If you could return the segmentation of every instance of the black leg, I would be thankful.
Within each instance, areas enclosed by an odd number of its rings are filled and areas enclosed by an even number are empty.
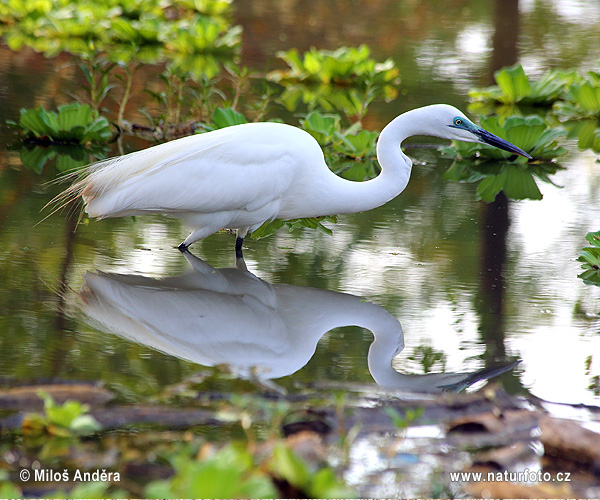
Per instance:
[[[236,259],[243,259],[243,252],[242,250],[243,238],[238,236],[236,239],[235,248]]]
[[[182,252],[188,251],[187,250],[189,246],[190,245],[185,245],[185,244],[183,241],[177,248]]]

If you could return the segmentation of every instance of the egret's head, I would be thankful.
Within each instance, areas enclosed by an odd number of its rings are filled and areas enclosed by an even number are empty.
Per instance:
[[[531,159],[531,156],[516,146],[476,125],[457,109],[451,106],[445,105],[440,105],[438,109],[442,127],[446,127],[446,132],[445,137],[452,140],[459,140],[467,142],[479,142],[490,145],[509,152]]]

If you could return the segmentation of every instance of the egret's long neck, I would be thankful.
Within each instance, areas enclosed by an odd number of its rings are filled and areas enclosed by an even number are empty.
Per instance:
[[[378,177],[368,181],[360,182],[348,181],[332,174],[327,178],[327,192],[321,194],[327,208],[321,215],[352,213],[360,212],[372,209],[382,205],[399,195],[406,187],[409,181],[412,165],[412,161],[401,151],[401,144],[404,139],[413,135],[419,135],[423,133],[423,127],[419,125],[419,109],[399,115],[383,129],[378,139],[377,148],[377,157],[382,170]]]

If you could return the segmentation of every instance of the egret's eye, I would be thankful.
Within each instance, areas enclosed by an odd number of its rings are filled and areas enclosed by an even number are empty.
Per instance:
[[[463,124],[463,120],[462,119],[457,117],[453,120],[453,124],[456,126],[461,126]]]

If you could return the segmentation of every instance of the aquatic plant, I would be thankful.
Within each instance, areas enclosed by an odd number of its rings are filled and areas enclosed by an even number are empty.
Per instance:
[[[85,436],[99,431],[101,428],[100,424],[89,414],[89,406],[83,404],[78,401],[70,400],[61,405],[56,403],[50,394],[43,392],[37,393],[44,403],[44,414],[34,413],[27,414],[23,419],[22,429],[25,436],[34,438],[43,435],[47,435],[60,437]]]
[[[589,80],[579,83],[574,83],[570,85],[565,100],[567,102],[556,103],[555,110],[559,116],[570,118],[586,118],[593,117],[600,118],[600,73],[589,72]]]
[[[589,72],[584,81],[571,84],[568,90],[565,100],[555,103],[553,110],[563,122],[565,127],[568,131],[568,138],[577,138],[579,149],[591,149],[596,152],[600,152],[600,72]]]
[[[57,112],[45,110],[42,106],[32,109],[21,109],[19,122],[7,121],[8,124],[19,129],[23,138],[36,143],[53,144],[76,144],[105,143],[110,140],[113,134],[111,127],[107,119],[103,117],[95,117],[89,105],[82,105],[78,103],[70,103],[58,107]]]
[[[477,143],[454,143],[450,146],[441,148],[442,152],[456,160],[445,173],[445,178],[460,182],[478,182],[476,193],[477,198],[489,202],[493,202],[496,196],[502,190],[510,199],[541,199],[542,195],[537,185],[535,178],[551,183],[550,176],[563,167],[550,161],[567,153],[567,149],[558,145],[557,139],[567,133],[562,128],[549,128],[539,116],[517,116],[510,117],[502,121],[496,116],[481,119],[482,127],[516,145],[531,155],[534,161]]]
[[[522,149],[532,156],[534,160],[552,160],[567,153],[566,148],[558,145],[557,139],[567,134],[563,128],[550,128],[539,116],[512,116],[503,120],[495,115],[481,119],[481,126],[490,132],[501,137]],[[455,158],[479,157],[517,163],[528,163],[527,159],[523,157],[514,155],[501,149],[491,147],[481,143],[470,143],[453,141],[452,146],[441,148],[443,153]]]
[[[59,172],[64,172],[87,165],[92,161],[106,158],[110,146],[103,144],[94,144],[85,146],[77,144],[69,145],[41,145],[26,143],[22,143],[15,147],[11,148],[19,151],[19,156],[21,161],[25,167],[39,174],[43,172],[44,168],[49,161],[54,160],[55,169]]]
[[[578,261],[582,262],[582,269],[584,270],[578,277],[582,279],[584,283],[593,285],[600,286],[600,231],[587,233],[585,237],[590,246],[582,248],[578,257]]]
[[[168,459],[175,471],[175,475],[167,480],[152,481],[145,489],[145,493],[148,498],[181,498],[185,497],[196,498],[276,498],[277,490],[267,474],[255,466],[253,456],[244,448],[230,444],[202,460],[198,460],[193,456],[199,453],[184,449],[170,455]]]
[[[397,95],[399,80],[399,72],[393,60],[388,59],[380,64],[371,58],[369,49],[365,44],[358,47],[341,47],[334,51],[311,49],[301,57],[295,48],[278,54],[288,65],[290,69],[273,71],[267,75],[267,79],[285,86],[280,100],[288,110],[295,110],[299,102],[307,104],[311,110],[317,107],[325,111],[342,111],[348,116],[356,116],[358,120],[362,119],[369,104],[376,99],[393,100]]]
[[[531,82],[520,63],[510,67],[504,68],[494,73],[494,77],[497,85],[482,89],[469,91],[469,97],[476,102],[494,102],[506,105],[519,104],[529,106],[551,106],[553,102],[563,98],[567,84],[578,77],[574,71],[550,71],[542,75],[538,80]]]
[[[286,482],[298,493],[310,498],[346,498],[351,492],[336,477],[332,469],[326,466],[314,471],[279,439],[273,446],[272,454],[262,463],[256,463],[256,458],[243,443],[231,443],[216,451],[207,445],[197,450],[192,447],[181,447],[167,457],[176,474],[169,479],[153,481],[145,488],[145,493],[148,498],[179,498],[183,496],[198,498],[276,498],[281,496],[276,485]]]

